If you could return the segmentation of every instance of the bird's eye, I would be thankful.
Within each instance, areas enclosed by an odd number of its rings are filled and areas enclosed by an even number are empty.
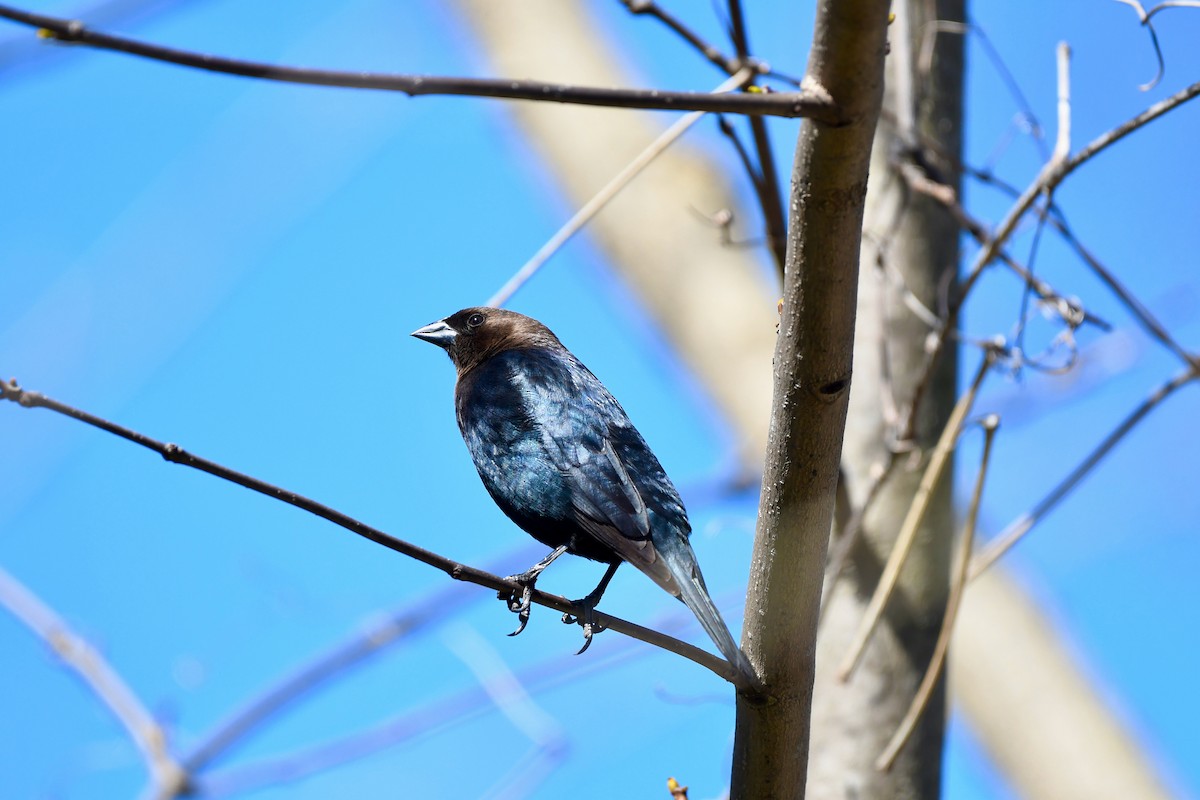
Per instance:
[[[474,313],[468,318],[467,322],[468,328],[476,328],[483,324],[484,320],[484,315],[480,313]]]

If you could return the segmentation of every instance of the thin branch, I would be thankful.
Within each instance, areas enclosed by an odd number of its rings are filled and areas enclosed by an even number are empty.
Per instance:
[[[517,730],[530,739],[531,749],[517,761],[481,796],[489,799],[498,797],[523,796],[539,784],[549,773],[549,769],[560,764],[568,748],[569,736],[560,723],[534,700],[531,693],[500,655],[473,627],[461,622],[452,630],[445,631],[444,643],[470,670],[493,704]]]
[[[1116,277],[1075,235],[1061,210],[1051,203],[1049,221],[1062,238],[1111,290],[1147,333],[1176,355],[1183,363],[1200,369],[1198,358],[1177,342],[1147,308]],[[1013,197],[1020,196],[1020,191],[991,174],[968,167],[967,171],[977,180],[997,188]],[[1089,320],[1107,330],[1112,329],[1110,324],[1098,319]],[[982,242],[974,230],[967,228],[969,232]],[[1016,271],[1020,267],[1013,262],[1010,266]],[[978,230],[983,230],[981,223]]]
[[[959,399],[949,417],[927,465],[870,602],[865,612],[850,646],[837,671],[840,680],[847,681],[859,662],[898,581],[900,572],[915,541],[918,529],[928,507],[929,501],[955,446],[960,431],[984,378],[995,360],[996,352],[990,349],[985,354],[970,387]]]
[[[1028,512],[1017,518],[978,555],[971,561],[970,579],[977,577],[1008,551],[1062,501],[1138,423],[1179,388],[1200,377],[1200,373],[1193,369],[1184,371],[1158,387],[1135,409],[1057,485]]]
[[[901,439],[911,438],[917,419],[916,411],[932,376],[934,367],[949,340],[962,306],[974,285],[985,269],[998,255],[1017,227],[1020,221],[1038,198],[1044,194],[1049,197],[1057,186],[1073,171],[1129,134],[1200,95],[1200,81],[1150,107],[1095,139],[1073,156],[1057,161],[1053,159],[1046,164],[1035,179],[1016,200],[994,233],[978,253],[955,301],[951,303],[942,330],[933,340],[922,370],[922,378],[915,387]]]
[[[704,39],[680,20],[651,0],[618,0],[633,15],[645,15],[655,18],[673,31],[699,52],[708,60],[726,73],[731,75],[739,71],[743,65],[721,52],[716,46]]]
[[[871,481],[867,487],[863,501],[851,514],[829,557],[821,603],[819,623],[824,621],[826,613],[830,606],[829,600],[835,585],[849,559],[850,554],[861,532],[866,514],[870,510],[899,459],[900,453],[894,449],[889,451],[886,463],[874,465],[871,471]]]
[[[812,91],[747,93],[716,95],[702,92],[681,92],[650,89],[609,89],[530,80],[494,79],[336,71],[288,67],[196,53],[91,30],[80,22],[48,16],[0,5],[0,17],[39,29],[39,34],[48,38],[208,71],[290,83],[402,92],[410,96],[447,95],[499,98],[641,109],[719,112],[811,118],[834,126],[847,123],[830,99]]]
[[[196,773],[207,766],[270,719],[335,676],[341,675],[387,648],[399,643],[456,613],[466,602],[479,596],[460,583],[452,583],[414,604],[397,611],[323,652],[278,681],[220,722],[208,733],[204,735],[183,763],[190,773]]]
[[[1067,325],[1073,328],[1085,323],[1093,325],[1106,332],[1112,331],[1112,324],[1083,308],[1078,301],[1067,297],[1011,257],[1005,249],[998,252],[997,259],[1003,263],[1037,293],[1043,302],[1051,304]],[[958,225],[981,245],[987,242],[989,235],[985,225],[969,213],[958,200],[952,188],[935,182],[914,170],[903,170],[902,174],[912,189],[932,198],[943,204],[955,219]],[[1061,231],[1062,223],[1051,216],[1050,223]]]
[[[53,651],[85,683],[95,696],[113,715],[123,727],[142,755],[152,779],[155,797],[174,797],[187,786],[187,774],[170,754],[165,732],[119,674],[87,640],[73,630],[60,616],[13,576],[0,568],[0,603]]]
[[[981,421],[985,437],[981,460],[963,532],[953,568],[943,620],[930,662],[909,708],[888,745],[876,761],[876,768],[882,771],[889,770],[914,731],[941,677],[954,626],[968,579],[968,570],[982,497],[984,483],[988,470],[994,438],[999,422],[997,415],[990,415]]]
[[[1013,337],[1016,357],[1016,370],[1019,370],[1025,359],[1025,332],[1030,318],[1029,311],[1029,304],[1033,286],[1032,280],[1026,282],[1021,293],[1021,300]],[[1028,257],[1026,262],[1030,278],[1034,278],[1034,269],[1049,211],[1043,207],[1039,213],[1030,244]]]
[[[756,192],[761,190],[763,178],[758,168],[754,163],[739,136],[735,127],[728,121],[724,115],[718,115],[718,124],[720,132],[729,140],[734,149],[743,168]]]
[[[931,72],[936,37],[940,33],[973,34],[983,48],[985,53],[1014,101],[1020,109],[1021,117],[1026,120],[1032,137],[1043,159],[1049,158],[1045,148],[1043,128],[1032,107],[1002,56],[992,43],[984,28],[976,24],[945,20],[937,20],[927,24],[922,43],[920,58],[921,72],[926,75]]]
[[[757,169],[750,165],[742,150],[741,154],[762,212],[767,242],[778,271],[782,277],[786,248],[786,227],[779,176],[765,123],[752,117],[750,121],[752,135],[759,162]],[[648,0],[619,0],[632,14],[645,14],[658,19],[671,28],[715,64],[731,75],[750,69],[753,75],[771,73],[766,66],[751,56],[740,2],[733,0],[729,1],[730,31],[737,53],[736,58],[729,58],[655,3]],[[723,129],[729,136],[732,129],[723,121]],[[748,93],[757,93],[752,86]]]
[[[756,193],[763,212],[767,236],[767,242],[781,277],[783,273],[786,257],[787,229],[782,200],[781,185],[765,121],[759,117],[750,117],[749,121],[756,150],[758,154],[762,181]]]
[[[1097,137],[1073,156],[1065,161],[1056,174],[1048,175],[1045,182],[1051,187],[1056,186],[1077,168],[1126,136],[1158,118],[1200,95],[1200,82],[1196,82],[1174,94],[1154,104],[1125,122]]]
[[[1200,358],[1177,342],[1144,304],[1093,254],[1077,239],[1063,217],[1060,216],[1051,220],[1060,233],[1089,267],[1110,289],[1149,335],[1174,354],[1186,365],[1195,371],[1200,372]]]
[[[704,116],[704,112],[692,112],[681,118],[664,131],[646,148],[592,197],[484,304],[490,307],[502,307],[529,280],[534,276],[549,259],[589,222],[626,186],[673,143]],[[714,94],[725,93],[742,86],[753,77],[750,69],[744,69],[715,88]]]
[[[486,692],[481,686],[475,685],[384,721],[372,727],[301,748],[286,754],[266,757],[248,764],[230,768],[196,781],[201,795],[238,795],[263,786],[273,786],[330,769],[404,742],[428,736],[487,714],[493,708]],[[576,685],[586,676],[611,670],[619,665],[648,655],[654,651],[637,645],[631,640],[623,640],[585,660],[571,655],[550,659],[519,671],[516,676],[528,692],[541,694],[563,685]],[[656,626],[675,631],[695,620],[684,608],[655,619]]]
[[[752,136],[758,157],[761,181],[755,188],[764,219],[768,244],[781,279],[784,273],[787,239],[787,226],[783,206],[780,181],[766,124],[762,119],[750,118]],[[730,31],[739,64],[753,63],[741,0],[728,0]]]
[[[1059,42],[1056,53],[1057,59],[1057,130],[1056,143],[1050,159],[1051,164],[1056,165],[1066,160],[1069,155],[1071,147],[1070,65],[1071,50],[1067,42]]]
[[[38,393],[21,389],[15,380],[0,383],[0,399],[9,400],[27,408],[44,408],[91,425],[158,453],[168,461],[193,468],[296,507],[320,517],[364,538],[444,572],[452,578],[506,593],[523,590],[519,584],[451,559],[388,534],[316,501],[190,453],[175,444],[164,443]],[[592,617],[602,626],[673,652],[704,667],[753,695],[759,690],[745,681],[741,673],[725,660],[692,645],[628,621],[596,611]],[[532,601],[538,605],[578,616],[583,610],[566,598],[534,590]]]
[[[1200,3],[1195,0],[1169,0],[1154,6],[1148,13],[1138,0],[1116,0],[1133,8],[1139,19],[1140,24],[1147,29],[1155,55],[1157,63],[1157,70],[1155,76],[1148,82],[1139,86],[1140,91],[1147,91],[1154,88],[1161,80],[1165,72],[1165,61],[1157,35],[1156,31],[1151,21],[1152,17],[1160,11],[1170,8],[1200,8]]]

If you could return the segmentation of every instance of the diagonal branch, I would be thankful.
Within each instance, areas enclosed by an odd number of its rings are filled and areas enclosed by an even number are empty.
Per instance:
[[[1005,244],[1015,231],[1020,221],[1041,195],[1050,197],[1059,184],[1076,169],[1131,133],[1200,95],[1200,81],[1153,105],[1093,140],[1072,156],[1049,160],[1035,179],[1015,201],[993,235],[981,249],[962,284],[958,297],[950,305],[948,313],[937,336],[933,338],[922,372],[926,376],[932,376],[933,367],[946,347],[960,311],[970,291],[987,266],[998,257]],[[917,385],[909,407],[907,420],[899,437],[903,440],[911,438],[917,418],[916,410],[929,381],[924,380]]]
[[[730,75],[738,72],[741,67],[738,61],[725,55],[719,48],[704,39],[679,19],[651,0],[618,0],[632,15],[646,15],[654,18],[672,30],[713,64]]]
[[[172,443],[165,443],[40,394],[21,389],[15,380],[0,381],[0,399],[12,401],[26,408],[44,408],[75,419],[156,452],[168,461],[193,468],[296,507],[327,520],[353,533],[446,573],[455,580],[461,580],[505,593],[522,591],[523,587],[515,582],[464,564],[391,535],[311,499],[193,454]],[[602,626],[673,652],[704,667],[753,695],[758,692],[727,661],[692,645],[628,621],[595,611],[594,619]],[[567,598],[533,590],[532,601],[538,605],[578,616],[583,610]]]
[[[702,111],[812,118],[832,125],[845,124],[841,113],[829,99],[812,91],[712,95],[706,92],[668,91],[653,89],[609,89],[540,81],[334,71],[282,66],[185,51],[92,30],[79,21],[38,14],[0,4],[0,18],[40,29],[39,36],[207,71],[290,83],[401,92],[410,96],[449,95],[512,99],[612,107],[680,111]]]
[[[198,776],[195,781],[201,796],[240,795],[259,788],[278,785],[287,780],[295,780],[329,770],[388,748],[432,736],[490,713],[494,709],[483,686],[472,685],[455,693],[431,700],[424,705],[403,712],[373,726],[302,747],[288,753],[264,757],[205,776]],[[612,670],[619,665],[645,657],[652,651],[624,639],[593,658],[580,659],[572,655],[560,656],[520,669],[515,675],[525,691],[538,696],[563,685],[577,685],[588,676]],[[682,608],[656,619],[656,624],[667,630],[675,630],[692,623],[690,613]]]
[[[663,132],[581,207],[484,305],[491,307],[503,307],[519,289],[535,275],[547,261],[587,224],[626,186],[633,180],[660,155],[704,116],[704,112],[692,112],[680,118]],[[749,80],[752,76],[748,70],[742,70],[731,77],[715,89],[714,94],[730,91]]]
[[[154,785],[154,797],[173,797],[185,788],[188,775],[169,753],[165,732],[122,678],[95,648],[74,630],[48,606],[10,574],[0,568],[0,603],[54,651],[84,682],[117,719],[141,752],[151,774]]]
[[[984,355],[974,379],[967,391],[960,397],[949,417],[931,456],[882,574],[848,651],[838,667],[838,678],[843,681],[848,680],[861,659],[866,646],[880,619],[898,581],[901,571],[915,541],[922,520],[929,506],[929,502],[956,445],[960,431],[973,405],[980,386],[995,360],[997,351],[990,348]]]
[[[780,191],[780,182],[765,121],[761,119],[751,118],[750,123],[752,135],[758,157],[761,180],[755,187],[759,202],[763,212],[767,236],[767,242],[781,277],[783,273],[786,256],[787,228]],[[731,34],[737,54],[737,62],[744,64],[752,61],[741,0],[728,0]]]
[[[976,578],[1009,550],[1076,488],[1079,484],[1138,423],[1181,387],[1200,377],[1200,370],[1194,368],[1182,372],[1153,390],[1150,395],[1131,412],[1061,481],[1028,512],[1020,516],[990,542],[972,561],[970,567],[970,579]]]
[[[968,571],[985,479],[987,475],[995,433],[999,424],[999,417],[993,414],[980,421],[985,437],[981,459],[957,555],[954,561],[951,584],[940,629],[932,657],[907,713],[887,746],[876,762],[876,768],[886,771],[891,768],[900,752],[915,731],[920,717],[925,711],[943,672],[952,634],[968,579]]]

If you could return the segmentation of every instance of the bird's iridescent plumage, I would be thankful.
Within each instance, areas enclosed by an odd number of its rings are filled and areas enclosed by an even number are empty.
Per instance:
[[[413,333],[446,349],[458,371],[455,399],[457,422],[483,483],[503,513],[543,544],[608,564],[630,563],[688,606],[725,657],[740,670],[749,668],[708,594],[688,538],[691,530],[681,498],[653,453],[612,394],[543,324],[516,312],[481,307],[465,309]]]

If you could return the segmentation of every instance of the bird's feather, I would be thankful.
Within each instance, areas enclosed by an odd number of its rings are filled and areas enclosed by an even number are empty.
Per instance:
[[[539,322],[512,312],[477,307],[466,309],[414,334],[445,348],[458,369],[456,412],[460,429],[485,486],[505,514],[544,544],[610,564],[628,561],[691,609],[722,654],[737,668],[750,675],[749,666],[709,596],[688,538],[691,530],[681,498],[655,456],[612,394]]]

